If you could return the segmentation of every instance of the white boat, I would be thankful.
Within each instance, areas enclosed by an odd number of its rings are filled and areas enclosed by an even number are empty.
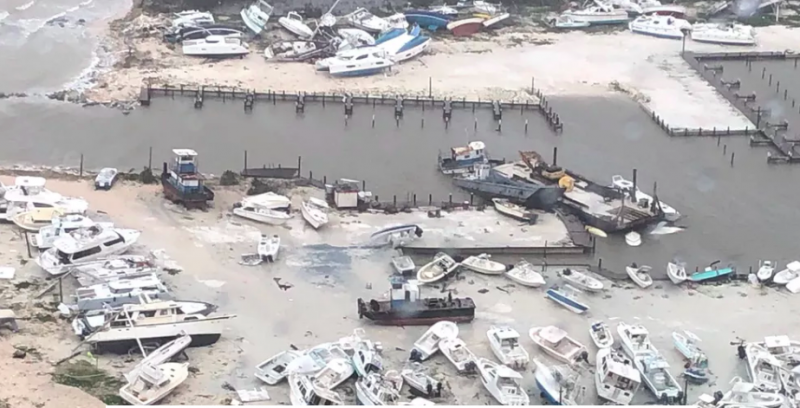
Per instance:
[[[454,339],[458,337],[458,328],[455,323],[448,321],[441,321],[436,323],[427,330],[414,344],[414,349],[419,355],[419,359],[423,361],[429,358],[439,350],[439,342],[444,339]]]
[[[188,10],[173,14],[172,27],[174,28],[191,27],[207,25],[216,23],[214,17],[210,12],[203,12],[196,10]]]
[[[291,211],[291,201],[286,197],[272,193],[266,193],[260,195],[248,197],[235,204],[232,211],[234,215],[254,221],[272,225],[282,225],[292,218]]]
[[[717,406],[722,407],[776,408],[784,405],[784,396],[771,392],[760,392],[755,384],[743,382],[740,377],[734,377],[731,381],[732,387],[718,402]]]
[[[421,34],[420,26],[413,26],[410,30],[402,29],[393,29],[380,36],[375,42],[375,48],[380,50],[385,53],[385,56],[395,63],[399,63],[413,58],[419,55],[427,49],[431,43],[431,38]]]
[[[154,299],[172,299],[166,286],[160,280],[154,272],[149,275],[129,279],[117,280],[77,289],[75,297],[77,310],[82,311],[103,309],[105,307],[109,307],[113,308],[128,304],[136,304],[140,303],[139,296],[144,295]]]
[[[543,277],[539,272],[535,271],[533,265],[527,261],[523,260],[515,264],[512,269],[506,272],[505,276],[511,280],[521,285],[535,288],[542,286],[546,283]]]
[[[275,355],[256,366],[255,371],[255,377],[270,385],[276,385],[287,377],[288,373],[286,369],[289,364],[296,359],[301,356],[301,353],[292,350],[288,350]]]
[[[548,326],[546,327],[534,327],[529,330],[529,336],[534,343],[546,353],[550,355],[558,361],[572,365],[576,364],[580,361],[588,358],[588,352],[585,346],[569,336],[564,330],[554,326]]]
[[[756,275],[759,281],[764,282],[769,280],[772,278],[775,268],[775,264],[770,261],[759,261],[759,268]]]
[[[546,18],[545,23],[553,28],[564,29],[580,29],[589,27],[591,24],[587,21],[581,21],[575,20],[572,16],[568,15],[551,15]]]
[[[608,349],[612,347],[614,342],[613,334],[607,324],[602,321],[596,321],[590,324],[589,333],[592,340],[594,342],[598,349]]]
[[[380,355],[381,348],[368,339],[362,339],[355,343],[353,351],[352,364],[359,377],[365,377],[371,372],[380,372],[383,368],[382,359]]]
[[[102,328],[108,323],[107,316],[111,313],[120,311],[126,306],[123,304],[118,307],[107,306],[102,309],[83,311],[79,311],[70,309],[70,312],[76,311],[80,314],[71,322],[71,326],[75,334],[80,337],[84,337]],[[193,315],[201,315],[206,316],[216,311],[217,306],[209,303],[197,301],[179,301],[167,300],[173,306],[178,314]],[[153,303],[164,302],[164,299],[152,298],[145,294],[139,294],[138,299],[138,303],[129,303],[132,304],[149,304]]]
[[[456,270],[459,264],[448,255],[440,252],[435,255],[433,260],[419,269],[417,273],[417,280],[422,284],[426,284],[433,283],[440,280]]]
[[[416,268],[416,267],[412,259],[408,256],[401,256],[399,257],[393,257],[391,263],[396,273],[403,275],[407,275],[412,276]]]
[[[417,224],[405,224],[381,229],[371,235],[367,244],[369,247],[380,247],[388,245],[394,247],[408,243],[422,236],[423,231]]]
[[[628,245],[633,247],[637,247],[641,245],[642,243],[641,235],[635,231],[631,231],[625,235],[625,240]]]
[[[512,328],[505,326],[492,326],[487,332],[487,336],[489,340],[490,346],[495,355],[502,364],[515,369],[521,369],[527,367],[529,360],[529,354],[522,346],[519,341],[520,334]]]
[[[335,405],[339,406],[344,404],[339,394],[333,391],[325,389],[315,386],[310,378],[306,375],[293,373],[288,373],[288,380],[290,387],[290,402],[295,406],[318,405]]]
[[[798,277],[793,279],[786,284],[786,289],[793,294],[800,293],[800,277]]]
[[[301,39],[308,40],[314,37],[315,33],[306,23],[305,25],[303,18],[297,13],[293,11],[287,13],[287,15],[278,19],[278,24],[288,31],[294,34]]]
[[[497,13],[499,14],[491,15],[489,19],[484,20],[483,24],[484,28],[490,28],[507,19],[510,17],[510,13]]]
[[[667,273],[668,277],[674,284],[678,285],[689,279],[685,269],[685,266],[677,263],[669,262],[667,265]]]
[[[274,42],[264,49],[264,56],[266,60],[283,61],[300,61],[305,56],[309,56],[314,52],[318,50],[316,43],[311,41],[282,41],[280,42]]]
[[[646,5],[642,10],[641,14],[645,16],[671,16],[676,18],[685,19],[687,11],[686,7],[682,6],[678,4],[660,4],[658,5]]]
[[[639,373],[634,367],[632,361],[617,351],[609,348],[601,348],[596,355],[596,362],[595,383],[598,397],[602,399],[618,405],[629,405],[640,386],[641,381],[641,377]]]
[[[645,265],[641,266],[636,266],[638,264],[634,263],[626,267],[626,272],[631,279],[639,286],[642,288],[647,288],[653,284],[653,280],[649,273],[653,269],[650,267]]]
[[[699,337],[688,331],[684,331],[684,333],[674,332],[672,334],[673,343],[676,349],[688,360],[694,361],[696,357],[698,357],[704,353],[702,351],[697,344],[701,341]]]
[[[315,229],[318,229],[329,222],[329,218],[327,212],[329,208],[328,204],[323,200],[311,196],[308,200],[304,200],[301,204],[301,213],[306,222]]]
[[[103,228],[113,228],[113,223],[109,222],[96,222],[82,215],[74,214],[70,214],[58,217],[51,220],[51,224],[40,228],[38,232],[31,236],[31,245],[37,248],[41,251],[51,248],[55,240],[59,237],[73,231],[83,228],[88,228],[97,225]]]
[[[191,344],[191,336],[187,335],[182,335],[167,343],[166,343],[148,355],[133,368],[129,373],[125,374],[126,380],[131,383],[134,382],[143,370],[148,370],[144,367],[155,367],[168,362],[175,356],[186,348]]]
[[[337,358],[332,360],[321,370],[312,377],[312,382],[317,388],[331,390],[344,382],[353,375],[354,369],[349,359],[343,359]]]
[[[631,181],[627,180],[620,175],[613,175],[612,180],[611,187],[620,190],[629,197],[631,196],[631,190],[635,189],[635,199],[637,203],[643,200],[647,201],[648,205],[654,201],[653,197],[643,192]],[[671,221],[677,221],[682,215],[674,208],[664,202],[659,200],[659,205],[664,214],[666,220]]]
[[[159,271],[151,260],[138,256],[129,256],[125,257],[113,258],[83,265],[72,268],[73,276],[76,276],[79,284],[83,287],[115,281],[136,278],[151,275]]]
[[[439,348],[445,356],[456,368],[460,373],[471,371],[471,365],[474,365],[477,358],[467,347],[465,343],[459,338],[455,338],[453,339],[442,339],[439,344]]]
[[[561,15],[569,17],[574,21],[581,22],[586,22],[592,25],[598,25],[621,24],[629,21],[628,13],[623,10],[617,9],[608,4],[602,2],[596,1],[594,5],[581,10],[568,10]]]
[[[349,355],[336,343],[324,343],[305,351],[303,355],[289,363],[286,369],[287,373],[295,373],[305,375],[314,375],[327,366],[328,363],[335,359],[350,359]]]
[[[780,368],[783,364],[765,348],[759,345],[750,343],[745,346],[747,372],[751,382],[761,391],[765,392],[776,393],[782,389],[781,385]]]
[[[416,397],[410,401],[406,402],[398,402],[397,405],[402,406],[432,406],[436,405],[435,403],[429,400],[420,397]]]
[[[395,63],[388,58],[384,52],[378,49],[359,49],[360,55],[352,58],[347,58],[340,56],[332,57],[332,59],[325,59],[330,75],[336,77],[353,77],[375,75],[383,72]]]
[[[275,262],[277,258],[280,248],[281,240],[278,235],[269,236],[265,234],[262,234],[257,247],[257,253],[260,258],[264,261],[269,262]]]
[[[34,232],[38,232],[43,227],[52,225],[54,218],[57,218],[63,215],[58,208],[49,207],[51,208],[37,208],[31,211],[29,211],[18,213],[11,217],[11,220],[16,226],[25,231]]]
[[[242,9],[240,13],[242,19],[245,24],[251,31],[257,35],[261,33],[265,27],[273,11],[273,7],[264,0],[257,0],[249,6]]]
[[[477,256],[471,256],[465,259],[461,263],[461,265],[468,269],[478,273],[490,275],[499,275],[506,272],[506,267],[504,264],[490,260],[490,254],[481,254]]]
[[[356,382],[356,397],[358,405],[395,405],[399,400],[399,390],[394,383],[378,373],[370,373],[368,376],[359,378]]]
[[[350,14],[342,17],[349,24],[357,28],[368,32],[379,33],[389,30],[391,27],[390,23],[384,19],[376,16],[363,8],[359,8]]]
[[[779,359],[791,361],[794,360],[800,360],[800,341],[792,341],[788,336],[782,335],[777,336],[768,336],[764,338],[764,342],[756,343],[763,347],[771,354]]]
[[[182,41],[182,54],[189,56],[195,56],[209,58],[218,58],[243,57],[250,52],[248,44],[242,40],[241,36],[237,35],[230,35],[226,36],[220,35],[210,35],[204,38],[187,40]]]
[[[632,32],[661,38],[672,39],[683,39],[685,35],[691,31],[691,25],[688,21],[670,16],[656,15],[647,16],[643,14],[629,23],[629,28]]]
[[[733,23],[697,23],[692,26],[691,39],[698,42],[727,45],[736,45],[751,46],[756,44],[755,30],[750,26]]]
[[[800,261],[794,261],[787,264],[785,269],[782,270],[775,274],[773,278],[773,283],[780,285],[785,285],[794,279],[800,277]]]
[[[481,382],[490,394],[502,405],[525,406],[529,405],[530,401],[528,395],[520,384],[522,376],[513,370],[503,365],[500,365],[484,358],[481,358],[476,361],[477,368],[481,378]]]
[[[64,214],[85,214],[88,208],[88,202],[81,198],[71,198],[45,189],[46,179],[39,177],[33,177],[21,176],[15,178],[15,184],[12,186],[4,186],[4,191],[3,200],[6,202],[5,207],[5,212],[0,213],[0,219],[10,220],[15,215],[21,212],[30,211],[37,208],[47,208],[51,207],[59,209]]]
[[[683,395],[683,390],[669,371],[669,365],[650,341],[649,332],[642,325],[628,325],[624,323],[619,323],[617,329],[623,351],[632,359],[646,386],[658,399],[661,404],[665,404],[671,401],[680,401]]]
[[[189,363],[166,363],[155,366],[145,366],[135,380],[122,387],[119,391],[119,396],[132,405],[151,405],[155,404],[171,393],[182,383],[188,378],[189,368]]]
[[[67,271],[70,267],[79,265],[86,262],[108,257],[112,255],[123,253],[129,249],[138,239],[141,234],[139,230],[114,228],[102,228],[98,226],[76,230],[58,238],[53,243],[53,247],[39,254],[35,262],[51,275],[58,275]]]
[[[579,289],[591,292],[595,292],[602,291],[604,287],[603,283],[597,279],[588,275],[589,274],[580,271],[568,268],[566,268],[562,271],[561,276],[566,282]]]
[[[566,283],[563,287],[553,286],[546,291],[546,296],[560,305],[577,314],[581,314],[589,310],[589,306],[584,302],[580,300],[581,291]]]
[[[582,393],[577,385],[578,381],[577,375],[570,367],[556,366],[548,366],[538,359],[534,359],[534,376],[535,382],[540,391],[546,403],[550,405],[580,405],[578,400]]]
[[[424,369],[420,363],[413,363],[411,368],[403,369],[400,373],[405,384],[418,392],[414,394],[423,395],[429,397],[435,397],[435,392],[437,388],[441,388],[442,384],[437,380],[424,372]]]
[[[507,216],[520,221],[527,222],[531,224],[535,224],[539,216],[537,212],[529,210],[506,199],[494,198],[492,200],[495,210],[500,213]]]

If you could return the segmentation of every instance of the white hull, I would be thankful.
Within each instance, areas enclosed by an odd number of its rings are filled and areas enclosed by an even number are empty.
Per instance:
[[[476,363],[481,379],[482,384],[486,389],[501,405],[520,406],[526,406],[530,403],[528,395],[520,386],[521,375],[511,370],[507,366],[499,365],[481,357]]]
[[[257,2],[245,8],[239,13],[244,23],[256,36],[262,32],[268,21],[272,12],[272,7],[262,2]],[[262,6],[268,9],[266,10],[262,9]]]
[[[529,329],[529,337],[538,347],[558,361],[571,365],[576,363],[583,354],[588,352],[585,346],[569,336],[562,330],[553,326],[547,327],[537,327]],[[550,340],[556,340],[555,342]]]
[[[454,339],[458,337],[459,330],[455,323],[448,321],[441,321],[430,327],[414,344],[414,349],[419,352],[422,360],[426,360],[439,350],[439,342],[444,339]]]
[[[608,359],[613,361],[614,358],[618,358],[621,364],[624,360],[624,356],[618,354],[614,354],[620,357],[612,357],[612,353],[618,353],[609,349],[602,349],[597,353],[596,360],[596,370],[594,375],[597,394],[600,399],[608,401],[618,405],[629,405],[640,385],[641,378],[637,371],[634,371],[636,379],[627,378],[629,382],[624,388],[618,388],[614,382],[607,384],[604,382],[603,367],[604,359]]]
[[[99,244],[92,247],[97,246],[101,247],[101,251],[95,253],[81,258],[78,263],[73,263],[63,264],[61,259],[57,255],[57,249],[55,246],[40,254],[36,259],[36,263],[46,271],[52,275],[58,275],[67,272],[71,267],[92,261],[109,257],[113,255],[121,254],[125,252],[136,243],[141,233],[139,231],[126,229],[116,229],[126,240],[108,246]]]
[[[718,30],[711,29],[709,30],[697,31],[693,30],[691,34],[691,39],[696,42],[724,45],[751,46],[756,45],[756,41],[755,37],[751,35],[727,32]]]
[[[600,349],[609,349],[613,346],[614,340],[613,335],[609,327],[605,323],[601,322],[595,322],[590,325],[589,332],[590,336],[595,345]]]
[[[626,271],[628,275],[636,284],[642,288],[646,288],[652,285],[653,283],[652,277],[649,274],[649,267],[637,267],[627,266]]]
[[[490,260],[488,255],[484,254],[477,256],[471,256],[462,261],[461,265],[466,268],[478,273],[490,275],[499,275],[505,273],[506,269],[505,265],[501,263]]]
[[[277,260],[279,250],[281,241],[279,236],[275,235],[271,237],[264,235],[263,234],[259,241],[257,248],[257,252],[261,259],[266,261],[273,262]]]
[[[233,214],[243,218],[262,223],[272,225],[282,225],[292,218],[291,214],[280,211],[261,209],[257,212],[250,211],[246,211],[242,208],[233,208]]]
[[[428,49],[432,41],[429,37],[427,40],[419,44],[414,47],[407,50],[390,55],[390,58],[393,62],[398,63],[406,61],[414,58],[421,54]]]
[[[526,261],[522,261],[518,263],[509,271],[504,275],[509,279],[521,285],[535,288],[543,286],[546,282],[542,275],[534,270],[532,265]]]
[[[122,387],[119,392],[120,397],[133,405],[153,405],[159,402],[173,391],[188,378],[189,368],[189,363],[166,363],[153,367],[149,367],[149,373],[156,373],[164,383],[160,385],[156,385],[152,384],[150,379],[145,380],[146,377],[144,372],[132,382]]]
[[[301,212],[304,219],[307,223],[315,229],[318,229],[328,223],[329,219],[327,214],[322,210],[304,201],[301,204]]]
[[[691,30],[691,25],[688,21],[667,16],[641,16],[629,23],[629,28],[632,32],[662,38],[679,40],[684,38],[684,33],[682,29],[688,32]]]
[[[456,338],[454,339],[444,339],[440,341],[439,348],[445,356],[456,368],[459,372],[463,372],[467,371],[468,366],[471,362],[474,364],[477,359],[475,355],[468,349],[466,345],[461,339]]]
[[[605,12],[597,12],[589,10],[579,10],[577,11],[568,11],[561,14],[564,16],[570,17],[574,22],[585,22],[591,25],[621,24],[629,20],[628,13],[621,10],[616,10]]]
[[[217,340],[221,335],[226,321],[234,316],[220,316],[197,320],[189,320],[178,322],[153,325],[144,325],[131,327],[107,328],[96,332],[88,336],[85,341],[90,344],[110,343],[119,342],[134,342],[138,339],[143,342],[150,340],[166,338],[173,338],[186,334],[193,337],[215,337]]]
[[[213,58],[242,57],[249,54],[249,48],[247,44],[242,41],[240,36],[208,36],[201,39],[183,41],[182,46],[182,53],[187,56],[193,56]]]
[[[442,253],[437,253],[433,261],[423,266],[418,270],[417,279],[421,284],[426,284],[433,283],[440,280],[454,271],[458,265],[452,258]]]
[[[756,275],[759,281],[764,282],[769,280],[772,278],[775,268],[771,262],[763,262],[759,268]]]
[[[487,336],[489,340],[490,347],[497,358],[501,363],[515,369],[521,369],[527,366],[529,362],[529,353],[523,348],[519,342],[519,335],[515,330],[508,327],[491,327],[487,332]]]
[[[278,23],[286,30],[294,34],[299,38],[305,40],[311,39],[314,35],[314,31],[307,25],[303,23],[302,18],[297,13],[291,12],[285,17],[279,18]]]
[[[684,266],[680,265],[670,262],[667,266],[667,273],[668,277],[674,284],[678,285],[682,283],[688,279]]]
[[[598,292],[603,290],[604,286],[602,282],[584,273],[570,269],[568,274],[566,268],[561,275],[563,279],[571,285],[579,289],[591,292]]]
[[[255,377],[270,385],[276,385],[287,377],[288,374],[286,368],[291,362],[298,358],[301,354],[298,352],[289,350],[282,352],[276,355],[256,366]]]
[[[165,344],[145,357],[134,369],[124,376],[128,382],[133,382],[139,375],[142,371],[143,367],[148,366],[157,366],[168,362],[176,355],[188,347],[191,342],[191,337],[187,335],[176,338],[176,339]]]
[[[800,277],[800,262],[794,261],[787,264],[785,269],[775,274],[773,278],[773,283],[780,285],[786,285],[793,280]]]

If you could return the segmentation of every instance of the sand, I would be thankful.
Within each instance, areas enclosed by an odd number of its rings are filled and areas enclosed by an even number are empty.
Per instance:
[[[356,298],[382,298],[387,288],[393,250],[372,250],[343,247],[368,228],[377,228],[374,215],[362,218],[353,214],[337,214],[334,223],[318,232],[304,225],[299,214],[285,227],[271,227],[228,217],[229,206],[241,197],[241,188],[216,188],[217,199],[212,210],[187,212],[162,200],[158,187],[121,183],[108,192],[95,192],[88,181],[49,180],[48,187],[65,195],[82,196],[90,202],[92,210],[105,212],[118,225],[142,230],[142,237],[134,252],[161,249],[185,269],[181,273],[161,276],[180,299],[209,301],[220,305],[219,313],[235,313],[219,342],[211,347],[187,350],[191,366],[197,370],[164,404],[215,404],[233,395],[221,387],[226,383],[242,390],[265,386],[253,377],[254,365],[293,345],[304,348],[350,335],[355,328],[364,327],[369,337],[384,344],[386,369],[402,369],[414,341],[427,329],[423,327],[377,327],[357,318]],[[545,299],[543,290],[516,287],[504,278],[465,273],[447,286],[455,296],[471,296],[479,306],[474,323],[460,325],[460,336],[478,356],[494,359],[484,333],[492,325],[507,324],[522,334],[521,344],[536,358],[548,360],[527,337],[527,331],[534,326],[558,325],[589,347],[592,363],[595,351],[588,336],[589,323],[600,318],[614,325],[620,321],[643,324],[650,330],[654,342],[672,365],[672,373],[678,375],[683,362],[671,343],[672,330],[689,330],[701,336],[714,378],[709,385],[689,389],[690,403],[700,394],[723,389],[734,375],[745,376],[744,365],[729,342],[742,338],[754,341],[768,335],[784,334],[800,339],[800,328],[785,323],[797,315],[800,301],[784,291],[755,288],[748,285],[705,286],[692,289],[661,282],[646,291],[633,286],[631,282],[614,283],[604,280],[608,291],[586,297],[592,309],[586,316],[575,315]],[[19,322],[22,330],[14,335],[0,330],[0,369],[19,373],[19,386],[0,389],[0,399],[29,397],[35,393],[37,398],[66,398],[70,395],[46,383],[48,378],[33,375],[48,370],[48,364],[11,360],[9,344],[33,345],[43,353],[42,361],[56,361],[69,355],[78,342],[64,320],[45,324],[36,319]],[[446,379],[452,392],[443,402],[459,404],[484,404],[492,401],[477,378],[459,376],[440,354],[424,363],[433,373]],[[31,262],[21,266],[19,259],[26,257],[24,243],[8,224],[0,228],[0,263],[18,267],[17,277],[9,283],[38,282],[46,275]],[[284,243],[277,263],[250,267],[237,264],[241,253],[255,252],[255,239],[260,233],[280,235]],[[29,298],[38,289],[18,290],[1,281],[3,304],[16,303],[21,318],[44,312]],[[99,367],[120,374],[139,359],[99,355]],[[264,404],[289,403],[287,384],[267,388],[272,399]],[[522,383],[537,403],[539,394],[529,369]],[[340,390],[347,403],[353,403],[352,382]],[[302,189],[292,198],[296,201],[309,194],[320,195],[318,190]],[[442,296],[439,288],[423,288],[423,296]],[[561,283],[555,271],[547,271],[547,283]],[[587,403],[594,403],[593,385],[587,381]],[[650,401],[650,394],[641,389],[636,401]],[[292,287],[281,291],[275,280]],[[12,179],[0,176],[0,180],[8,184]],[[341,247],[313,244],[333,243]],[[385,224],[395,223],[388,215]]]

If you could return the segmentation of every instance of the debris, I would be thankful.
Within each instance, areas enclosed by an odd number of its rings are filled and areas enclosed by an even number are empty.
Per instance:
[[[18,349],[17,349],[13,352],[12,357],[16,359],[21,359],[25,358],[27,354],[26,351]]]
[[[508,290],[498,286],[496,286],[496,290],[497,289],[503,292],[509,294],[507,293],[511,293]]]
[[[293,287],[293,285],[289,284],[282,284],[280,283],[281,279],[280,277],[276,277],[272,279],[276,282],[277,285],[280,289],[285,291]]]
[[[239,264],[247,266],[255,266],[259,265],[263,262],[263,258],[259,254],[253,253],[246,254],[241,254]]]
[[[267,391],[263,387],[250,390],[236,390],[237,395],[240,400],[245,403],[263,401],[270,400],[270,397]]]
[[[236,391],[234,387],[230,384],[228,382],[224,382],[221,386],[225,390],[234,392]]]
[[[485,288],[481,289],[480,290],[479,288],[478,293],[484,294],[489,292],[489,290]]]
[[[11,267],[0,267],[0,279],[7,279],[9,280],[14,278],[15,274],[15,268]]]

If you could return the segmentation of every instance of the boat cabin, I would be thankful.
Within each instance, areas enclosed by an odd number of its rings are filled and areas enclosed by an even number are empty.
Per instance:
[[[390,295],[391,307],[398,307],[409,302],[418,302],[420,299],[420,291],[418,286],[415,281],[404,282],[399,279],[392,279],[391,284]]]
[[[504,405],[527,405],[529,398],[528,396],[520,393],[522,390],[520,383],[522,380],[522,376],[514,370],[502,365],[498,365],[494,370],[495,387],[500,391],[506,400]]]
[[[459,174],[471,171],[477,165],[488,161],[486,154],[485,143],[478,141],[474,141],[463,147],[457,147],[451,148],[451,153],[450,157],[439,157],[439,166],[441,171],[445,174]]]
[[[638,350],[642,347],[649,349],[650,348],[649,343],[649,332],[643,326],[637,325],[629,325],[625,330],[630,339],[630,341],[634,347]]]
[[[171,301],[164,301],[145,304],[132,304],[124,306],[122,310],[115,312],[106,314],[106,322],[109,322],[109,328],[123,328],[135,326],[164,324],[187,320],[196,320],[199,318],[188,315],[185,315],[179,304]]]
[[[512,329],[508,327],[504,327],[499,330],[494,331],[492,335],[500,346],[505,349],[513,349],[519,346],[519,333]]]
[[[196,161],[197,154],[194,150],[188,149],[173,149],[174,158],[170,173],[174,185],[178,188],[181,193],[193,193],[198,192],[201,188],[201,181],[203,178],[201,174],[197,172]]]
[[[602,387],[607,394],[609,398],[615,401],[625,401],[629,402],[638,389],[641,381],[640,373],[633,366],[632,361],[618,354],[616,359],[613,351],[605,354],[601,358],[600,371],[597,375],[598,382],[598,387]]]
[[[56,250],[56,256],[62,265],[74,264],[89,259],[93,259],[103,252],[125,243],[125,237],[118,232],[112,229],[104,229],[98,226],[94,226],[86,228],[78,229],[63,236],[54,241],[53,245]]]
[[[794,350],[792,343],[788,336],[781,335],[779,336],[769,336],[765,337],[764,345],[768,352],[773,355],[783,355],[792,353]]]
[[[544,327],[539,333],[539,336],[547,347],[551,348],[560,352],[563,351],[570,351],[574,348],[570,341],[569,341],[567,332],[555,326]],[[561,350],[564,346],[568,346],[568,350]]]

